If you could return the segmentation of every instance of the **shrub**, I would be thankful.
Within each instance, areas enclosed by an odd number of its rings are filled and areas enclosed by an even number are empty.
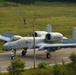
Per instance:
[[[38,64],[38,68],[42,69],[40,68],[46,68],[47,67],[47,63],[43,62]]]
[[[53,75],[67,75],[67,72],[66,67],[61,65],[55,64],[53,68]]]
[[[22,62],[19,58],[15,58],[15,59],[10,62],[12,63],[8,66],[7,70],[9,73],[9,75],[20,75],[24,70],[25,65],[24,62]]]
[[[76,54],[73,52],[69,57],[69,58],[72,62],[74,65],[76,62]]]

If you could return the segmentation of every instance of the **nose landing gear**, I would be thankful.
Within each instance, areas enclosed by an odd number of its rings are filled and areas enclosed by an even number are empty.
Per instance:
[[[24,49],[22,52],[22,56],[25,56],[27,52],[27,49]]]
[[[11,58],[12,60],[15,59],[16,53],[16,49],[13,49],[11,54],[12,54]],[[27,52],[27,49],[24,49],[22,52],[22,56],[25,56]]]
[[[16,49],[13,49],[11,54],[12,54],[11,58],[12,60],[15,59],[16,53]]]

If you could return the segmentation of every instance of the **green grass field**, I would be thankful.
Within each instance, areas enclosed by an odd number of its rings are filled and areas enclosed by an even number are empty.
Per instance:
[[[65,36],[69,38],[71,38],[72,28],[75,27],[76,27],[76,4],[72,3],[42,3],[39,2],[34,4],[28,5],[24,5],[14,6],[10,6],[6,7],[2,6],[0,8],[0,35],[3,32],[10,32],[16,34],[18,34],[24,36],[28,35],[30,36],[33,31],[32,25],[33,21],[34,18],[36,22],[35,29],[36,30],[45,30],[45,26],[48,24],[51,24],[53,29],[53,31],[60,32]],[[25,25],[23,21],[23,17],[26,17],[27,24]],[[0,44],[1,44],[0,47],[0,48],[2,47],[2,43],[1,42]]]

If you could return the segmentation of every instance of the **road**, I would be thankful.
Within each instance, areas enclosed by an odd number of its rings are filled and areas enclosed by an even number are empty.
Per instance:
[[[51,55],[52,55],[51,59],[47,59],[46,56],[46,55],[45,51],[40,51],[36,50],[36,66],[41,62],[45,62],[53,64],[57,63],[61,63],[62,62],[62,58],[65,62],[70,62],[70,59],[68,58],[69,56],[72,52],[76,53],[76,49],[75,48],[73,49],[68,48],[66,49],[62,49],[55,52],[52,52]],[[0,72],[6,72],[7,70],[8,65],[10,65],[11,60],[10,56],[11,58],[11,51],[7,52],[0,53]],[[26,65],[26,68],[30,68],[33,67],[33,50],[28,50],[28,51],[25,57],[21,56],[21,50],[17,50],[17,56],[23,60],[21,61],[24,61]]]

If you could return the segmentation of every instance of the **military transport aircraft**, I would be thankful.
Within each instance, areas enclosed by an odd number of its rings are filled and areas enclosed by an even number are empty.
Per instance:
[[[52,30],[50,26],[49,25],[46,27],[46,31],[34,31],[36,32],[32,34],[35,34],[35,48],[38,48],[39,51],[47,50],[46,55],[47,58],[49,59],[51,56],[50,52],[51,54],[51,52],[55,52],[55,51],[60,49],[63,48],[70,48],[68,47],[72,48],[75,48],[76,47],[76,43],[74,42],[75,43],[71,42],[73,43],[68,42],[70,43],[65,42],[65,40],[69,40],[65,37],[63,37],[63,35],[61,33],[57,32],[52,32]],[[12,54],[11,59],[15,59],[14,58],[16,55],[16,49],[21,48],[23,49],[22,54],[22,56],[25,56],[27,52],[27,49],[34,49],[34,36],[28,37],[23,37],[21,36],[8,33],[2,33],[4,34],[0,35],[0,39],[5,41],[4,45],[3,45],[2,49],[8,51],[9,50],[13,50],[13,56]],[[76,35],[76,32],[75,32],[73,36],[76,37],[74,35]],[[62,43],[57,43],[60,42]]]

